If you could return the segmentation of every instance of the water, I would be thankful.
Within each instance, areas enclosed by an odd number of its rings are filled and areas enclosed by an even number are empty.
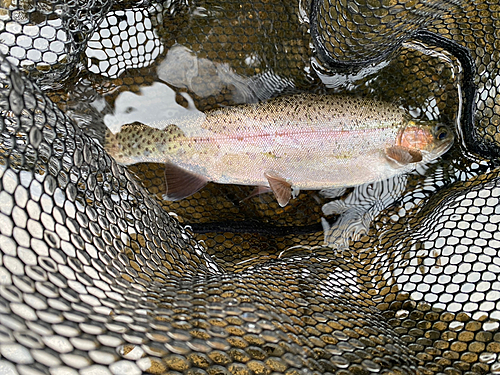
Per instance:
[[[176,18],[165,20],[167,10],[158,5],[148,9],[111,12],[92,36],[86,51],[88,69],[101,78],[89,79],[94,91],[88,96],[78,87],[84,80],[69,89],[69,111],[97,135],[107,130],[117,133],[122,125],[138,122],[155,127],[162,126],[181,117],[193,116],[194,121],[203,116],[203,111],[214,107],[261,101],[279,95],[301,91],[366,95],[395,103],[416,119],[437,120],[453,125],[460,123],[460,93],[461,67],[449,53],[431,48],[419,42],[406,42],[397,56],[352,72],[332,72],[307,53],[309,35],[304,27],[308,21],[298,9],[296,14],[287,13],[289,25],[283,25],[272,8],[259,9],[262,4],[237,6],[230,2],[215,4],[207,3],[195,9],[177,9]],[[300,196],[284,209],[276,205],[272,195],[266,194],[247,199],[251,192],[251,187],[211,184],[188,199],[178,202],[168,202],[161,199],[165,188],[162,165],[142,164],[129,168],[165,209],[177,215],[182,224],[189,226],[211,254],[221,258],[221,262],[231,269],[242,269],[278,256],[296,248],[308,249],[325,246],[341,252],[352,250],[354,243],[369,243],[382,233],[382,229],[402,220],[411,220],[431,197],[447,186],[487,170],[472,157],[464,157],[465,151],[460,136],[456,144],[445,157],[410,174],[354,188],[334,199],[316,191],[302,192]],[[94,114],[86,117],[81,108],[86,99]],[[132,38],[125,37],[124,30],[135,30]],[[71,102],[78,102],[80,107],[71,107]],[[142,47],[141,39],[149,43]],[[185,28],[186,19],[191,27]]]

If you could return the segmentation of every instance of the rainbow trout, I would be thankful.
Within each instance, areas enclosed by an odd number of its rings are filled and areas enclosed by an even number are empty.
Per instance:
[[[167,186],[166,199],[177,200],[192,195],[210,181],[219,183],[253,185],[272,190],[279,204],[285,206],[299,189],[309,190],[349,187],[380,180],[413,170],[417,163],[433,160],[448,150],[453,141],[453,133],[447,126],[433,122],[416,122],[409,119],[405,111],[389,103],[359,97],[305,94],[299,94],[277,98],[257,104],[247,104],[213,110],[193,120],[180,121],[175,125],[169,125],[162,130],[139,124],[125,125],[118,134],[107,134],[105,148],[118,162],[125,165],[143,162],[155,162],[166,163],[165,173]]]

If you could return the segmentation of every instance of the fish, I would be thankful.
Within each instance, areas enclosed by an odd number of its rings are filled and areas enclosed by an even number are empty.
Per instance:
[[[209,182],[257,186],[257,193],[272,191],[280,206],[284,207],[301,190],[316,190],[352,187],[389,178],[398,174],[411,172],[420,163],[426,163],[439,157],[451,147],[455,138],[450,127],[437,121],[414,120],[405,110],[391,103],[370,98],[346,95],[330,95],[303,93],[279,97],[258,103],[238,105],[213,109],[194,118],[180,119],[174,124],[155,124],[162,129],[137,123],[124,125],[116,135],[108,131],[104,147],[117,162],[124,165],[146,162],[165,163],[166,193],[164,198],[173,201],[185,198],[200,190]]]

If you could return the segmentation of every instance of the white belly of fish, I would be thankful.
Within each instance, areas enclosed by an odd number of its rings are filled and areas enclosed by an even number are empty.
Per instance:
[[[184,146],[174,155],[170,155],[170,161],[180,167],[205,177],[209,180],[220,183],[269,186],[265,173],[271,172],[289,181],[297,188],[308,190],[322,189],[328,187],[339,187],[352,186],[389,177],[402,172],[402,167],[398,167],[386,157],[385,148],[395,144],[398,129],[386,128],[355,131],[300,130],[247,134],[236,136],[217,135],[205,138],[186,138]],[[407,166],[408,171],[413,167]]]

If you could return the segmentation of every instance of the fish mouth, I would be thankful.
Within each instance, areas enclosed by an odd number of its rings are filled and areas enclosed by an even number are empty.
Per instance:
[[[437,157],[445,153],[450,149],[454,142],[454,133],[450,127],[442,123],[438,123],[433,127],[431,131],[434,139],[433,146],[429,151]]]
[[[434,145],[434,147],[430,150],[428,152],[431,156],[432,157],[428,160],[432,160],[444,154],[445,153],[450,149],[454,142],[454,138],[452,135],[450,138],[446,140]]]

